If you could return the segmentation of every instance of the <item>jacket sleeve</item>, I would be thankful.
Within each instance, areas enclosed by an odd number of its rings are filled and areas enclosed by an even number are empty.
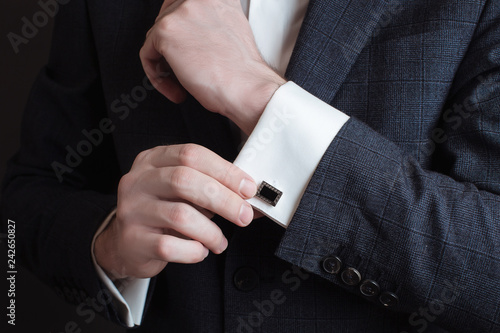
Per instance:
[[[342,288],[392,310],[409,313],[409,323],[422,332],[430,323],[436,323],[453,331],[496,332],[500,331],[500,40],[500,7],[491,0],[486,6],[467,53],[458,71],[440,122],[431,134],[432,138],[421,152],[430,155],[434,165],[424,170],[416,159],[406,154],[395,144],[353,117],[347,122],[326,151],[276,252],[278,257],[323,277]]]
[[[90,247],[94,233],[116,204],[116,190],[120,171],[117,164],[111,136],[114,126],[106,116],[106,108],[103,98],[95,49],[85,1],[73,1],[60,7],[56,20],[49,63],[43,68],[34,85],[26,107],[22,127],[21,149],[10,162],[2,190],[2,208],[3,220],[12,219],[16,224],[16,247],[18,260],[68,301],[78,305],[76,310],[86,321],[99,312],[106,317],[119,321],[108,291],[99,281],[92,262]]]

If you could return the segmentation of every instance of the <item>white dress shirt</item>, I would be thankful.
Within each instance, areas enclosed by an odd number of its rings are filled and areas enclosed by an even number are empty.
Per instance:
[[[257,197],[248,200],[254,207],[283,227],[287,227],[317,166],[329,145],[349,117],[313,96],[292,82],[288,82],[278,89],[267,106],[255,129],[249,137],[234,163],[254,178],[258,185],[264,181],[283,193],[275,207]],[[304,18],[309,0],[241,0],[242,7],[248,18],[259,49],[265,61],[281,75],[285,73]],[[120,286],[116,287],[96,262],[92,252],[95,267],[101,279],[113,295],[123,320],[129,327],[140,325],[150,279],[137,279],[126,281]],[[96,234],[94,241],[113,217],[114,211],[108,217]]]

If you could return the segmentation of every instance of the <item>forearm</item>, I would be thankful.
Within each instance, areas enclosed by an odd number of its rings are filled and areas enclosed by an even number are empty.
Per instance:
[[[89,249],[93,234],[116,200],[115,195],[108,195],[90,191],[76,191],[66,188],[62,188],[52,181],[25,175],[19,175],[8,181],[2,195],[2,216],[16,221],[16,233],[17,253],[20,263],[28,268],[67,301],[86,308],[88,299],[107,299],[108,292],[100,282],[92,264]],[[105,307],[99,306],[93,310],[109,318],[116,319],[116,314],[108,311],[107,303]]]
[[[101,128],[102,121],[108,121],[102,94],[95,49],[86,9],[86,2],[75,2],[60,8],[54,31],[51,56],[47,65],[41,72],[34,85],[26,107],[21,134],[21,147],[9,166],[2,193],[2,216],[16,221],[17,231],[18,259],[68,301],[79,305],[81,310],[87,307],[87,301],[98,300],[93,310],[111,318],[117,319],[111,304],[100,304],[99,299],[106,300],[107,291],[99,281],[91,260],[90,249],[92,238],[99,225],[116,204],[116,189],[119,171],[108,127]],[[99,138],[88,139],[88,133],[100,131]]]
[[[419,314],[419,308],[437,302],[444,307],[436,322],[455,330],[471,327],[488,331],[493,323],[499,326],[494,310],[499,298],[497,285],[500,268],[498,252],[500,232],[495,226],[500,216],[500,196],[496,193],[482,191],[473,185],[456,181],[445,175],[423,170],[415,159],[403,153],[401,149],[355,119],[351,119],[335,139],[322,160],[276,253],[279,257],[325,278],[361,297],[360,284],[365,279],[376,281],[380,287],[380,293],[368,298],[380,306],[379,294],[390,292],[399,296],[399,303],[392,306],[393,310]],[[340,270],[332,274],[323,268],[324,258],[336,256],[343,261]],[[361,279],[349,287],[343,280],[342,274],[348,266],[360,272]],[[478,290],[477,285],[490,287]],[[484,270],[484,263],[488,263],[488,269]]]

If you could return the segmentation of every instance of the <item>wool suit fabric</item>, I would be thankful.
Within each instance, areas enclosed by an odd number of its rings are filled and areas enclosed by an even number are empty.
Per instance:
[[[230,241],[223,255],[210,255],[202,263],[191,265],[170,264],[151,282],[143,323],[135,332],[336,332],[500,332],[500,2],[484,0],[385,1],[311,0],[285,77],[351,117],[327,149],[287,230],[262,217],[246,228],[238,228],[219,218],[215,219]],[[238,143],[227,119],[205,110],[191,97],[179,106],[169,102],[146,83],[138,53],[161,5],[161,0],[119,0],[109,1],[81,0],[62,5],[57,16],[50,59],[34,85],[24,116],[21,149],[11,162],[3,187],[2,218],[16,220],[18,253],[24,264],[69,302],[79,304],[107,293],[94,270],[89,247],[97,228],[116,205],[116,189],[120,177],[128,172],[138,152],[160,145],[192,142],[203,145],[230,161],[236,158]],[[357,269],[362,279],[376,281],[382,292],[392,292],[400,300],[391,307],[384,307],[377,296],[363,297],[358,286],[345,285],[340,273],[347,268]],[[87,152],[82,145],[91,131],[100,128],[103,118],[109,132]],[[339,274],[325,272],[324,259],[335,256],[343,262]],[[121,324],[116,303],[105,305],[101,315]],[[67,162],[68,149],[79,149],[87,155]],[[53,165],[67,166],[59,181]],[[243,292],[241,282],[253,285]]]

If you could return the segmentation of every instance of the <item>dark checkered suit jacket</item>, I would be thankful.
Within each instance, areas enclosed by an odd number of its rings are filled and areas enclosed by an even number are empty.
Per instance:
[[[171,264],[152,282],[142,327],[136,332],[332,332],[500,332],[500,1],[486,0],[311,0],[286,76],[316,96],[351,116],[326,152],[309,185],[289,228],[285,231],[267,219],[256,220],[249,228],[239,229],[222,220],[216,220],[231,241],[224,255],[212,255],[196,266]],[[202,144],[231,161],[237,154],[237,142],[226,119],[202,109],[193,98],[180,105],[171,104],[157,92],[148,90],[137,54],[162,2],[158,0],[74,1],[62,6],[56,25],[51,58],[34,86],[25,115],[21,150],[12,161],[4,186],[3,217],[16,220],[19,251],[26,265],[63,297],[77,304],[106,291],[93,269],[89,247],[95,231],[116,204],[117,180],[128,171],[137,153],[157,145],[190,142]],[[103,118],[112,119],[112,131],[80,161],[66,162],[67,152],[87,140],[83,130],[98,129]],[[108,304],[101,314],[120,323],[115,305]],[[66,168],[60,183],[53,169],[56,161]]]

